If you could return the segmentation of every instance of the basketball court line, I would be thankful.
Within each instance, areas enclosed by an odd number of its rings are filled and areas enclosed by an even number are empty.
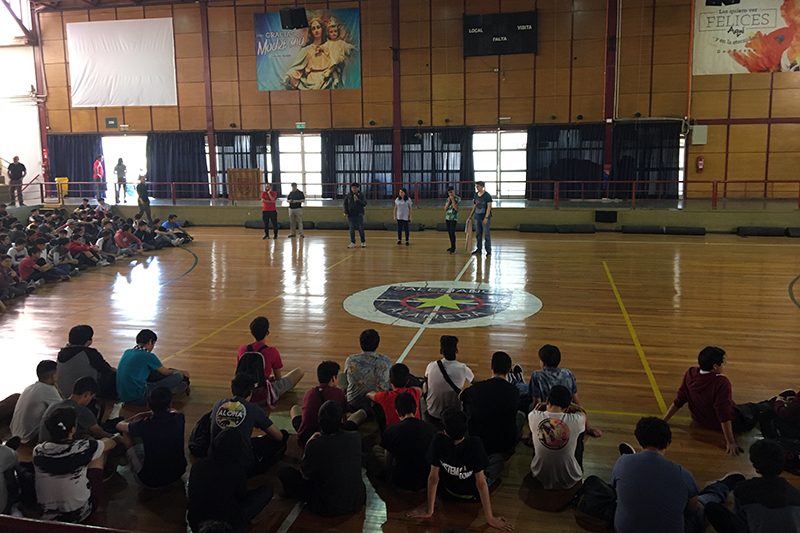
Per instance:
[[[800,308],[800,302],[795,294],[795,288],[800,281],[800,275],[796,276],[790,283],[788,289],[789,296],[794,305]]]
[[[422,335],[436,315],[441,306],[436,306],[422,323],[413,337],[396,361],[396,363],[402,363],[416,343]],[[472,256],[466,262],[454,281],[458,283],[472,262]],[[454,290],[453,286],[444,293],[447,294]]]
[[[287,293],[281,293],[271,298],[260,305],[249,310],[203,337],[195,342],[171,355],[161,359],[162,363],[167,361],[187,352],[236,323],[262,309],[279,298],[283,297]],[[330,270],[353,257],[351,254],[331,265],[325,269],[326,272]]]
[[[657,402],[662,414],[667,412],[667,407],[664,399],[640,342],[636,331],[622,299],[611,272],[606,261],[602,261],[602,264],[621,312],[643,368],[646,374]]]

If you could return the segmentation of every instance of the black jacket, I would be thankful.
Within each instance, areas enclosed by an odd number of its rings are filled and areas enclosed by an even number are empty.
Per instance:
[[[349,217],[359,216],[364,214],[367,203],[360,191],[357,198],[351,191],[345,196],[344,205],[344,213]]]

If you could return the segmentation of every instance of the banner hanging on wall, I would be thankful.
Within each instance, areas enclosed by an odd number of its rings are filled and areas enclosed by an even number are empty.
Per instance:
[[[290,30],[282,30],[280,12],[255,14],[255,36],[257,80],[259,91],[292,90],[351,89],[361,88],[360,23],[359,10],[355,8],[341,9],[307,10],[309,28]]]
[[[800,71],[800,0],[698,0],[695,10],[693,55],[693,74],[698,75],[790,71]]]

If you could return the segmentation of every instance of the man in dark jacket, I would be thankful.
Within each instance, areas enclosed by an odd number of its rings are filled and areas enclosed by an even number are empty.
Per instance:
[[[364,227],[364,219],[365,207],[367,203],[363,197],[358,183],[353,182],[349,193],[345,196],[344,205],[344,213],[348,220],[350,241],[349,248],[356,248],[355,237],[355,230],[358,229],[362,249],[366,247]]]
[[[116,370],[103,357],[98,350],[91,347],[93,339],[93,328],[88,325],[79,325],[72,328],[69,333],[68,344],[60,350],[57,359],[57,386],[62,396],[68,398],[72,393],[76,381],[83,377],[89,376],[94,378],[98,384],[97,398],[104,400],[113,401],[116,397]]]

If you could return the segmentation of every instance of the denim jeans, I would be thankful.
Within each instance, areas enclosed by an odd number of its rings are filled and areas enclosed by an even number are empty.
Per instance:
[[[401,220],[397,219],[397,237],[398,241],[402,240],[401,238],[404,231],[406,243],[409,241],[409,221],[405,220]]]
[[[364,215],[357,215],[355,216],[348,216],[348,221],[350,241],[351,243],[355,244],[355,230],[358,230],[361,243],[365,243],[364,220]]]
[[[455,251],[456,245],[456,230],[457,220],[447,220],[445,221],[450,241],[450,249]]]
[[[476,245],[476,250],[481,251],[484,247],[487,253],[491,253],[491,241],[490,226],[491,218],[487,219],[484,224],[483,219],[485,217],[485,213],[475,213],[473,217],[473,226],[475,231]],[[483,238],[484,243],[481,242]]]
[[[148,397],[153,390],[160,387],[168,388],[174,395],[180,394],[186,391],[188,387],[188,384],[183,374],[177,372],[172,374],[165,376],[155,380],[147,379],[146,388]]]

